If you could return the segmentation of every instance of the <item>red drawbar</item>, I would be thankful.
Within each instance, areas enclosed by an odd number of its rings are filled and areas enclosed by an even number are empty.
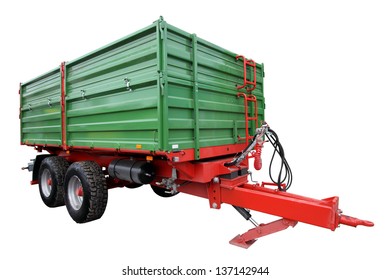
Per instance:
[[[187,184],[179,189],[182,192],[208,198],[212,208],[218,208],[224,203],[281,217],[287,220],[302,222],[313,225],[334,230],[341,224],[353,226],[361,225],[366,226],[373,226],[372,222],[362,220],[341,215],[338,207],[339,197],[332,197],[320,200],[293,194],[266,187],[264,186],[276,186],[272,183],[252,184],[246,183],[246,174],[232,179],[225,179],[221,178],[219,184],[214,183],[210,184]]]
[[[340,224],[344,224],[350,226],[355,227],[359,225],[370,227],[374,226],[374,223],[370,221],[365,220],[361,220],[356,218],[345,215],[340,215],[340,221],[339,219]]]

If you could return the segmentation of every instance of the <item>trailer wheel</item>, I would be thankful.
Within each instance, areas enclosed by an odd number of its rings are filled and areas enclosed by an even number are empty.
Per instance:
[[[132,183],[133,184],[129,184],[123,185],[127,188],[132,189],[138,188],[144,185],[140,184]]]
[[[178,194],[178,192],[174,194],[172,194],[168,192],[166,192],[167,190],[163,188],[156,186],[151,185],[151,187],[155,194],[156,194],[161,197],[168,198],[168,197],[172,197]]]
[[[49,207],[56,207],[64,205],[64,190],[63,185],[66,171],[70,164],[62,157],[56,156],[51,156],[44,159],[41,164],[39,171],[38,178],[40,195],[44,203]]]
[[[66,174],[64,187],[65,191],[65,203],[68,211],[73,220],[79,223],[84,223],[101,218],[105,210],[107,204],[108,194],[106,180],[101,168],[96,162],[91,161],[74,162],[69,168]]]

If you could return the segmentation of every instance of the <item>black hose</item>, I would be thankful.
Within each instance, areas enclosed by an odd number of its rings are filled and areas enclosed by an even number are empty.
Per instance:
[[[277,134],[273,130],[268,127],[268,132],[265,134],[269,141],[273,145],[274,151],[270,162],[269,169],[269,175],[272,182],[277,185],[278,189],[281,191],[287,191],[291,186],[293,177],[291,169],[285,157],[285,153],[283,147],[280,142]],[[240,153],[235,156],[232,161],[224,163],[224,166],[229,167],[238,164],[240,160],[240,156],[248,152],[254,142],[257,141],[257,134],[252,139],[252,140],[246,148]],[[276,152],[278,153],[281,159],[281,164],[278,175],[276,181],[272,175],[272,167],[274,160]]]
[[[285,155],[283,147],[281,144],[277,135],[272,129],[268,128],[268,132],[270,132],[265,135],[274,148],[274,151],[270,162],[269,169],[269,176],[273,183],[277,184],[278,189],[281,191],[287,191],[291,186],[293,178],[291,169],[285,157]],[[272,173],[272,167],[274,159],[276,152],[278,153],[281,159],[281,164],[278,175],[276,180],[273,178]],[[285,184],[285,187],[282,186],[282,184]]]
[[[241,152],[237,154],[236,155],[233,159],[233,160],[229,162],[225,162],[224,165],[225,167],[229,167],[232,166],[237,165],[238,161],[239,161],[240,157],[243,153],[247,153],[253,143],[256,141],[257,135],[255,135],[252,139],[251,141],[245,149]],[[241,158],[240,162],[242,160]]]
[[[241,152],[237,154],[236,155],[233,159],[233,160],[229,162],[225,162],[224,165],[226,167],[228,167],[236,165],[237,161],[238,161],[238,157],[243,153]]]

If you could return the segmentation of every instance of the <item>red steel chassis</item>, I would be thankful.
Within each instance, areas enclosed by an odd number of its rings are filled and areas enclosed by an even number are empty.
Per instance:
[[[179,192],[205,198],[209,200],[210,207],[214,209],[220,209],[223,203],[282,217],[278,220],[267,224],[261,224],[241,235],[237,236],[230,241],[231,244],[246,248],[250,246],[260,237],[283,230],[300,222],[334,230],[341,224],[352,226],[374,226],[372,222],[358,219],[341,214],[338,204],[338,197],[332,197],[320,200],[293,194],[278,190],[274,183],[249,184],[247,179],[248,175],[245,171],[249,167],[247,158],[238,166],[226,167],[224,164],[232,159],[232,155],[244,148],[246,144],[221,146],[201,149],[200,153],[204,155],[212,151],[213,157],[208,160],[194,161],[194,153],[192,149],[175,152],[160,152],[145,154],[145,151],[104,149],[81,147],[69,147],[65,150],[58,147],[34,146],[39,151],[46,150],[53,154],[64,157],[70,162],[92,160],[96,162],[102,167],[107,167],[111,161],[119,157],[124,158],[131,156],[139,159],[152,161],[156,168],[156,179],[150,184],[157,186],[160,179],[171,177],[173,167],[177,170],[177,183],[183,185],[177,188]],[[109,188],[120,187],[126,183],[117,179],[109,179],[107,183]],[[230,156],[215,158],[217,154],[223,155],[229,150]],[[36,180],[30,183],[37,184]],[[228,176],[235,173],[235,176]]]

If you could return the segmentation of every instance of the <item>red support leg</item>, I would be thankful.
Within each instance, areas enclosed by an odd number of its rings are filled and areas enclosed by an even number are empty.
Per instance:
[[[238,246],[246,249],[250,247],[253,243],[257,241],[257,237],[258,238],[274,233],[287,229],[289,226],[294,227],[298,222],[282,218],[273,222],[266,224],[262,224],[252,229],[241,235],[238,235],[229,242],[230,244]]]

